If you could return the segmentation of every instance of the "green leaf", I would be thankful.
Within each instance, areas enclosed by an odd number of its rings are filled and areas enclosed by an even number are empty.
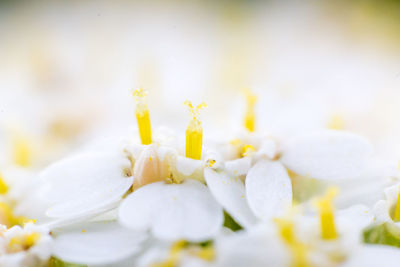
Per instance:
[[[55,257],[51,257],[49,261],[49,267],[87,267],[87,265],[83,265],[70,263],[65,262]]]
[[[391,223],[385,223],[380,225],[379,225],[368,228],[363,232],[363,237],[364,243],[388,245],[396,247],[400,247],[400,228],[399,228],[395,225]]]
[[[243,229],[243,227],[238,224],[225,210],[224,212],[224,226],[230,229],[235,232]]]

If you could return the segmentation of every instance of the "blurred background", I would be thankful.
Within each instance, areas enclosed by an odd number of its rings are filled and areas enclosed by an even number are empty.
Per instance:
[[[183,135],[189,116],[183,102],[188,99],[195,103],[207,102],[208,107],[202,114],[205,138],[234,135],[241,127],[245,104],[244,87],[258,95],[257,110],[257,130],[284,137],[315,129],[330,128],[354,131],[371,139],[380,156],[396,162],[400,159],[400,122],[400,1],[368,0],[316,1],[131,1],[0,1],[0,163],[10,162],[15,146],[23,146],[31,152],[30,163],[41,166],[97,136],[124,132],[130,127],[135,127],[133,88],[141,87],[149,91],[148,102],[154,127],[165,125]]]

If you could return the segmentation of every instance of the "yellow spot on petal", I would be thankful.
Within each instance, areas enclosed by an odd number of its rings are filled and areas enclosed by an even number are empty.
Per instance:
[[[336,230],[334,212],[334,207],[332,203],[333,198],[337,195],[338,191],[336,188],[329,188],[325,195],[319,199],[314,202],[319,210],[320,215],[321,237],[326,240],[330,240],[337,239],[338,235]]]
[[[83,228],[81,232],[84,233],[87,231],[84,229]]]
[[[246,103],[247,101],[246,111],[244,119],[244,125],[247,130],[251,132],[254,132],[255,130],[255,105],[257,101],[257,96],[252,93],[249,89],[245,90],[244,91],[244,92],[246,96]]]
[[[141,88],[134,91],[133,95],[136,99],[136,116],[138,125],[139,133],[141,139],[141,143],[145,145],[151,144],[152,142],[152,134],[151,129],[150,116],[149,112],[145,99],[145,98],[147,94],[148,93]]]
[[[191,115],[191,120],[190,120],[186,130],[186,157],[197,160],[201,160],[202,148],[203,131],[202,127],[201,122],[198,118],[200,110],[206,107],[206,105],[204,102],[196,107],[194,107],[190,101],[185,101],[185,105],[189,106],[189,110]]]
[[[216,160],[211,159],[207,161],[207,167],[211,167],[210,168],[214,166],[216,162]]]

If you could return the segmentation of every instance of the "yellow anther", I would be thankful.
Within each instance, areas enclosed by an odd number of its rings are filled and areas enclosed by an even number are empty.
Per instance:
[[[329,188],[325,195],[319,199],[315,201],[315,203],[319,210],[320,215],[321,233],[321,237],[326,240],[332,240],[337,238],[338,236],[336,229],[335,222],[334,211],[334,207],[332,203],[333,198],[337,195],[338,191],[336,188]]]
[[[30,233],[30,234],[19,236],[14,237],[10,239],[7,250],[10,253],[15,253],[28,250],[29,249],[37,243],[41,236],[39,233]]]
[[[9,228],[16,225],[23,225],[29,221],[29,219],[23,216],[15,216],[11,207],[7,204],[3,202],[0,202],[0,224],[7,226]]]
[[[207,161],[207,167],[211,167],[210,168],[214,166],[216,162],[216,160],[211,159]]]
[[[3,178],[1,172],[0,175],[0,194],[5,194],[7,193],[9,189],[7,184],[5,182]]]
[[[32,151],[31,144],[26,136],[25,136],[20,133],[13,133],[13,139],[12,137],[13,144],[14,160],[15,164],[20,166],[23,167],[28,167],[31,165],[32,157]]]
[[[139,133],[141,139],[141,143],[145,145],[147,145],[152,143],[152,134],[151,129],[150,116],[149,112],[145,99],[145,98],[147,94],[148,93],[141,88],[134,91],[133,94],[136,100],[136,116],[138,125]]]
[[[191,116],[191,120],[190,120],[186,130],[186,157],[194,159],[199,160],[201,159],[202,147],[203,131],[202,127],[201,122],[198,118],[200,110],[206,107],[206,105],[204,102],[196,107],[194,107],[190,101],[185,101],[185,105],[188,105]]]
[[[178,241],[177,241],[171,246],[168,257],[165,261],[153,264],[152,267],[173,267],[178,266],[179,261],[181,257],[182,253],[188,245],[188,243],[184,240],[180,240]]]
[[[242,148],[242,154],[241,152],[242,157],[245,157],[251,155],[255,150],[255,148],[251,145],[244,145]]]
[[[245,92],[247,102],[246,111],[244,119],[244,125],[247,130],[251,132],[254,132],[255,130],[255,105],[257,101],[257,96],[253,94],[250,90],[246,89],[248,90],[244,90],[244,94]]]
[[[337,115],[332,116],[329,122],[328,123],[328,127],[329,129],[338,130],[343,130],[344,128],[345,123],[343,117],[339,115],[335,114]]]
[[[310,266],[307,259],[307,249],[306,245],[299,241],[295,235],[294,224],[291,220],[283,218],[277,218],[274,220],[279,230],[280,236],[286,245],[287,245],[291,252],[292,257],[292,261],[291,266],[294,267],[305,267]]]
[[[399,191],[396,205],[394,215],[394,219],[397,223],[398,222],[400,221],[400,185],[399,187]]]

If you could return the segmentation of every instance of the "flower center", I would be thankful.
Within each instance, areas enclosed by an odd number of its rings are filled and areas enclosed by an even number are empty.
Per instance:
[[[207,105],[204,102],[196,107],[194,107],[190,101],[185,101],[185,105],[189,106],[189,110],[191,115],[191,120],[190,120],[186,130],[186,157],[197,160],[201,160],[202,149],[202,145],[203,131],[201,123],[202,122],[198,119],[199,111]]]
[[[9,228],[16,225],[22,225],[27,222],[30,221],[29,219],[23,216],[15,216],[12,209],[7,203],[1,202],[0,203],[0,224],[7,226],[7,228]]]
[[[141,139],[141,143],[145,145],[151,144],[152,142],[152,136],[150,118],[149,112],[145,99],[147,92],[140,88],[141,89],[134,90],[133,95],[136,99],[136,116],[138,125],[139,133]]]
[[[275,222],[279,230],[280,236],[284,242],[290,250],[292,255],[292,262],[291,267],[304,267],[309,266],[307,258],[307,247],[301,242],[297,238],[295,234],[294,227],[294,223],[288,219],[276,218]]]
[[[28,250],[35,245],[40,238],[42,236],[38,233],[25,234],[27,235],[17,236],[10,239],[7,250],[10,253],[15,253]]]
[[[246,96],[246,103],[247,103],[245,116],[244,119],[244,125],[247,130],[251,132],[254,132],[255,130],[255,104],[257,101],[257,96],[253,94],[250,90],[246,89],[244,92]]]
[[[333,198],[335,197],[338,191],[336,188],[330,188],[323,197],[322,197],[315,202],[317,207],[319,210],[321,230],[321,237],[326,240],[330,240],[337,239],[338,235],[336,230],[334,214],[334,207],[332,203]]]

